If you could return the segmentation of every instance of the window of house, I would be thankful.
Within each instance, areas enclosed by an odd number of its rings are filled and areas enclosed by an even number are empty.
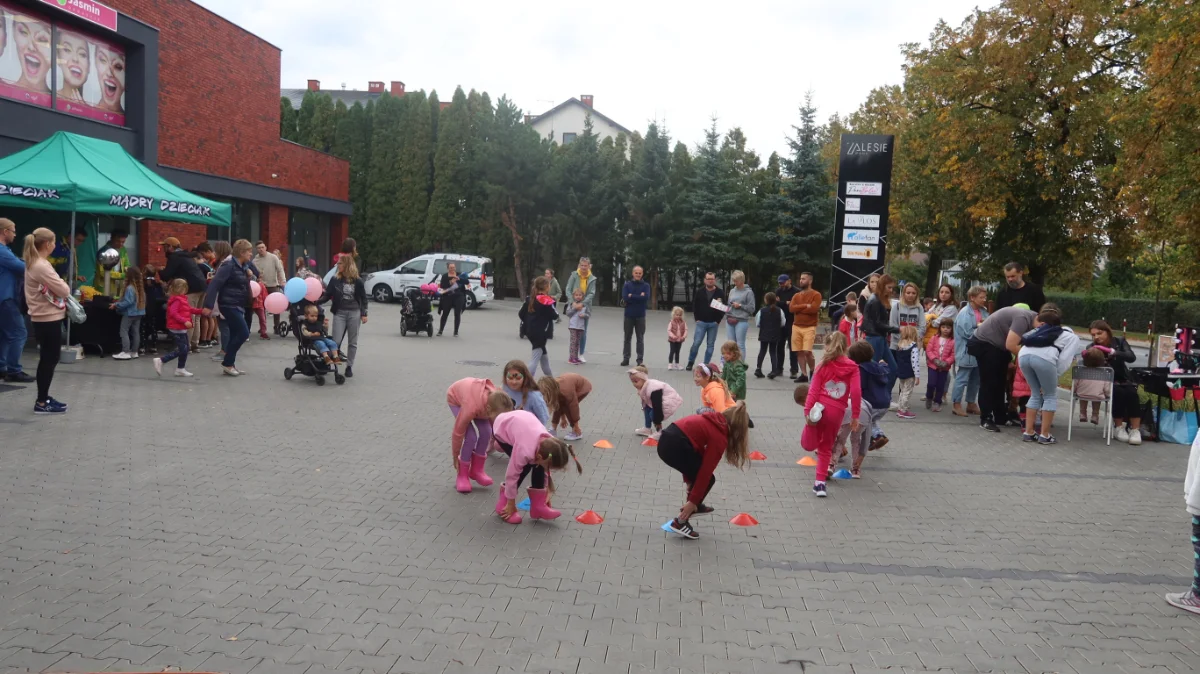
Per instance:
[[[563,145],[567,145],[573,142],[576,138],[578,134],[571,132],[564,132],[562,138],[563,138],[562,143]]]

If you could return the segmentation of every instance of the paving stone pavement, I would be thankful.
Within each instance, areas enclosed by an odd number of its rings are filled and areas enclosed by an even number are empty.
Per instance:
[[[1189,522],[1181,496],[1187,449],[1177,445],[1105,446],[1093,427],[1054,447],[1024,445],[1015,431],[985,435],[971,421],[919,411],[915,421],[885,420],[892,444],[868,459],[862,480],[836,483],[825,501],[811,496],[811,469],[797,466],[799,425],[789,382],[749,379],[753,447],[769,457],[741,472],[722,464],[711,500],[717,512],[695,521],[702,538],[687,542],[658,530],[681,504],[680,479],[632,435],[641,413],[620,361],[620,310],[599,308],[591,322],[589,364],[578,367],[596,387],[583,405],[583,476],[563,472],[555,500],[563,519],[509,526],[490,514],[497,487],[457,494],[446,445],[452,418],[443,401],[447,385],[464,375],[499,378],[506,359],[529,357],[528,343],[518,340],[515,302],[497,302],[464,315],[462,338],[399,337],[397,307],[375,305],[363,333],[356,376],[343,387],[281,377],[296,347],[293,340],[251,341],[238,361],[250,374],[226,379],[204,352],[193,361],[194,380],[155,377],[150,362],[92,358],[59,367],[52,393],[73,407],[64,418],[33,417],[33,388],[0,393],[0,672],[162,671],[166,668],[243,673],[394,672],[801,672],[978,672],[1200,672],[1200,618],[1167,606],[1161,595],[1183,589],[1190,576]],[[688,372],[665,372],[667,313],[649,319],[647,365],[678,388],[690,408],[699,402]],[[565,321],[551,347],[555,372],[567,371]],[[604,515],[602,526],[583,526],[571,518],[587,508]],[[740,511],[762,522],[751,529],[727,524]],[[492,458],[487,470],[498,479],[505,465]],[[615,449],[591,448],[604,437]]]

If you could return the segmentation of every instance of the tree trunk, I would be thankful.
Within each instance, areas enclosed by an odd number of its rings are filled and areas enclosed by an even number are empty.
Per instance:
[[[656,267],[651,270],[651,278],[650,282],[652,287],[650,302],[650,309],[658,309],[659,283],[659,271]]]
[[[942,255],[940,251],[935,251],[931,250],[927,262],[927,274],[925,282],[925,296],[928,297],[938,298],[938,291],[942,261]]]
[[[509,229],[513,239],[514,250],[513,254],[514,264],[514,273],[516,278],[518,294],[518,299],[523,298],[523,289],[526,287],[522,268],[521,245],[521,237],[518,232],[517,219],[514,206],[511,199],[509,199],[507,209],[501,211],[501,220],[505,227]]]

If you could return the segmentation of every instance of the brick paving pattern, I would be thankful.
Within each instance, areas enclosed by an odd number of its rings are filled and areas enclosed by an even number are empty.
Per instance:
[[[866,461],[863,480],[834,483],[825,501],[811,496],[812,469],[797,466],[799,425],[789,382],[748,379],[752,446],[769,457],[741,472],[722,464],[711,502],[717,513],[693,520],[702,538],[688,542],[658,530],[683,500],[679,478],[632,434],[642,415],[619,362],[620,310],[598,309],[591,323],[589,364],[578,367],[596,386],[583,405],[583,476],[562,472],[554,501],[564,518],[509,526],[490,514],[498,486],[457,494],[447,448],[451,416],[443,401],[448,383],[465,376],[499,377],[505,360],[529,357],[528,343],[517,339],[516,303],[498,302],[464,315],[462,338],[400,337],[398,308],[375,305],[362,337],[357,375],[344,386],[281,377],[296,348],[293,340],[251,341],[238,361],[250,374],[226,379],[204,351],[190,363],[196,379],[155,378],[148,358],[125,363],[95,358],[59,367],[52,393],[73,407],[65,418],[32,417],[32,387],[0,394],[0,672],[162,671],[167,668],[238,673],[407,672],[801,672],[979,672],[1200,672],[1200,618],[1167,606],[1162,593],[1184,589],[1192,568],[1188,519],[1181,496],[1187,449],[1178,445],[1105,446],[1091,425],[1054,448],[1023,444],[1015,430],[986,435],[969,420],[917,410],[917,421],[885,420],[892,443]],[[666,372],[665,312],[658,312],[647,327],[648,366],[679,389],[689,410],[699,402],[688,372]],[[565,321],[550,347],[555,372],[567,371]],[[571,518],[589,508],[606,518],[601,526],[581,526]],[[737,512],[750,512],[762,525],[743,529],[727,523]],[[505,464],[491,458],[487,470],[500,479]],[[591,448],[604,437],[615,449]]]

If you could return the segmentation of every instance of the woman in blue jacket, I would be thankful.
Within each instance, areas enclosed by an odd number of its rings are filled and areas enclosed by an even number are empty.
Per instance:
[[[222,364],[224,374],[232,377],[246,373],[236,368],[236,355],[249,336],[249,329],[244,313],[250,293],[249,282],[252,277],[257,275],[251,261],[253,249],[248,240],[240,239],[233,244],[231,257],[219,266],[209,285],[204,302],[204,316],[210,316],[215,305],[229,328],[229,338],[225,345],[225,354]]]
[[[980,377],[977,360],[967,352],[967,344],[977,328],[989,315],[986,308],[987,292],[984,287],[974,286],[968,292],[968,303],[958,314],[954,323],[955,363],[957,369],[952,397],[954,415],[963,417],[980,413],[976,402],[980,385]],[[967,408],[963,409],[964,393],[966,398]]]

